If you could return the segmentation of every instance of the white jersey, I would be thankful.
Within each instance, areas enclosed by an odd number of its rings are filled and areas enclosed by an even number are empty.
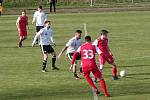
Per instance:
[[[33,22],[37,21],[36,22],[36,26],[44,26],[44,22],[47,20],[47,16],[43,11],[39,12],[41,11],[36,11],[34,14],[33,18]]]
[[[40,45],[49,45],[54,43],[53,37],[53,33],[51,28],[47,29],[47,27],[46,26],[45,28],[43,28],[38,32],[34,38],[33,42],[35,45],[36,41],[36,39],[37,39],[39,35],[40,37]]]
[[[73,37],[73,39],[72,37],[66,45],[68,47],[67,50],[66,54],[70,53],[74,53],[82,44],[82,40],[80,39],[75,38],[77,37]]]

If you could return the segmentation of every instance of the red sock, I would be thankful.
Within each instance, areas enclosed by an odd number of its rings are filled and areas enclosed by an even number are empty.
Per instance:
[[[86,78],[86,80],[92,88],[96,91],[99,90],[97,88],[90,77],[88,76],[84,77]]]
[[[108,96],[108,94],[106,86],[104,79],[101,79],[100,82],[101,87],[103,92],[105,95],[106,96]]]
[[[117,76],[117,68],[113,66],[112,69],[112,76]]]

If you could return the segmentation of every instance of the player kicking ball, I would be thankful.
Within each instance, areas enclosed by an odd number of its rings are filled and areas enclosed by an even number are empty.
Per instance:
[[[71,61],[72,59],[72,57],[74,53],[79,47],[80,45],[81,47],[82,43],[81,37],[82,31],[80,30],[76,30],[75,32],[75,36],[68,41],[68,42],[61,51],[58,56],[59,59],[61,55],[66,51],[66,55],[67,55],[69,60]],[[73,67],[73,74],[75,79],[80,79],[80,77],[78,77],[77,72],[77,61],[76,61]],[[79,55],[76,59],[76,60],[80,60],[80,56]],[[81,69],[80,70],[81,72]]]
[[[43,61],[42,72],[47,72],[46,68],[48,57],[49,52],[52,56],[52,70],[59,70],[59,68],[55,67],[56,58],[56,54],[54,50],[51,45],[51,44],[55,45],[53,38],[53,34],[50,24],[51,26],[51,22],[49,21],[45,21],[44,25],[44,29],[43,27],[35,36],[32,44],[33,47],[36,43],[37,38],[40,36],[40,44],[43,55]]]
[[[108,33],[110,33],[106,30],[101,30],[101,36],[93,42],[93,45],[96,45],[102,52],[99,57],[100,57],[100,69],[102,70],[104,66],[105,62],[107,62],[112,65],[112,78],[113,80],[117,80],[118,79],[117,72],[117,68],[114,60],[113,55],[110,50],[108,44]]]
[[[94,45],[93,46],[91,42],[91,38],[90,36],[86,36],[85,39],[86,43],[82,44],[74,54],[71,62],[71,66],[70,68],[71,70],[75,62],[76,58],[80,53],[81,55],[81,61],[83,74],[86,80],[93,89],[95,90],[96,94],[99,94],[100,93],[98,89],[93,82],[90,76],[89,76],[91,72],[94,76],[94,77],[100,80],[100,84],[102,88],[103,94],[104,92],[105,97],[109,97],[109,95],[107,91],[105,82],[102,76],[102,74],[100,70],[98,68],[96,64],[95,55],[95,53],[101,54],[102,53],[98,47]]]
[[[22,42],[27,38],[27,34],[28,22],[28,17],[26,15],[26,11],[24,10],[23,9],[22,13],[18,18],[16,22],[16,24],[19,34],[20,38],[18,44],[19,49],[21,46],[22,48]]]

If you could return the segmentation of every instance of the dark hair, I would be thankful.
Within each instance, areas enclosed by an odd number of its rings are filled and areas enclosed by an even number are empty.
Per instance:
[[[44,24],[51,23],[51,21],[45,21]]]
[[[42,9],[42,6],[37,7],[41,9]]]
[[[101,34],[107,34],[110,33],[106,30],[101,30]]]
[[[90,42],[91,40],[91,36],[85,36],[85,41]]]
[[[24,9],[21,11],[26,13],[26,10]]]
[[[81,30],[77,30],[74,32],[81,33],[83,32]]]

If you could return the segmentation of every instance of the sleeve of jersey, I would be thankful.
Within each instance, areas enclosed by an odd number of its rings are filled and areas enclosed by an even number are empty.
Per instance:
[[[96,51],[99,55],[100,54],[103,52],[96,46],[95,45]]]
[[[79,55],[79,52],[75,52],[73,55],[72,59],[71,64],[74,64],[77,56]]]
[[[92,44],[97,46],[98,44],[98,40],[96,39]]]
[[[68,43],[65,45],[68,47],[72,45],[73,41],[71,38]]]

